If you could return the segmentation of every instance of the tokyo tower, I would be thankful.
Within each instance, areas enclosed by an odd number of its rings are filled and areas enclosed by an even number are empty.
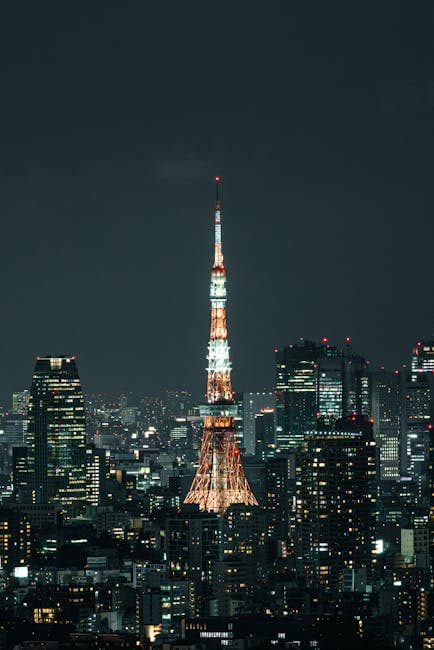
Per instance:
[[[216,176],[215,231],[214,264],[211,271],[210,293],[211,311],[210,339],[208,347],[208,357],[207,404],[200,407],[200,413],[204,420],[204,428],[199,461],[196,473],[184,503],[198,504],[200,510],[217,512],[222,516],[231,504],[240,503],[247,505],[257,505],[256,499],[245,476],[235,433],[235,417],[237,413],[237,407],[234,403],[231,381],[231,364],[229,356],[226,309],[226,271],[223,259],[221,232],[221,218],[219,194],[219,186],[220,178]]]

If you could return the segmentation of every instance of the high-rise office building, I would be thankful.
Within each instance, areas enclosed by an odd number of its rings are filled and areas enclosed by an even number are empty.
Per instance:
[[[276,350],[276,443],[278,451],[283,451],[293,448],[297,448],[303,440],[305,432],[315,428],[318,412],[318,368],[317,361],[323,347],[309,340],[302,343],[293,345]]]
[[[352,353],[348,345],[346,351],[330,345],[327,338],[320,343],[304,340],[276,351],[276,440],[277,452],[282,452],[299,447],[304,438],[305,433],[314,429],[318,421],[327,426],[342,417],[355,413],[359,415],[368,415],[370,410],[370,395],[369,376],[364,358]]]
[[[413,375],[419,373],[434,372],[434,340],[430,340],[426,341],[418,341],[412,350],[411,371]]]
[[[391,372],[381,371],[372,374],[372,415],[374,422],[374,437],[377,444],[379,456],[379,480],[390,480],[397,479],[401,472],[401,453],[405,451],[405,443],[403,448],[402,440],[403,430],[402,414],[403,392],[403,375],[400,371]]]
[[[294,520],[295,510],[295,452],[279,456],[266,462],[265,471],[265,508],[267,519],[267,537],[269,554],[271,558],[287,556],[292,542],[290,538],[290,530]]]
[[[86,500],[88,504],[96,506],[103,504],[106,490],[106,483],[109,473],[109,467],[105,449],[96,448],[94,444],[89,444],[86,449],[86,474],[87,496]]]
[[[12,412],[15,414],[20,414],[26,417],[27,413],[28,405],[30,394],[28,390],[16,392],[12,393]]]
[[[19,412],[15,413],[7,413],[4,418],[2,441],[10,447],[17,446],[22,446],[24,443],[27,430],[27,419],[26,415]]]
[[[74,357],[60,356],[38,357],[33,375],[29,402],[27,439],[29,471],[32,488],[32,499],[36,504],[59,503],[65,512],[70,513],[86,500],[86,453],[84,400],[76,363]]]
[[[276,445],[275,442],[275,410],[271,408],[261,408],[261,411],[255,417],[255,435],[256,439],[255,444],[255,455],[258,459],[263,460],[273,458],[275,454]]]
[[[168,574],[170,580],[189,581],[189,596],[188,609],[191,616],[209,614],[210,601],[212,594],[213,572],[213,563],[221,557],[223,540],[223,520],[215,513],[207,513],[185,510],[172,517],[166,519],[166,547]]]
[[[418,487],[418,501],[421,506],[423,501],[427,506],[428,490],[429,446],[429,425],[433,420],[434,401],[433,396],[433,374],[421,372],[409,375],[404,379],[403,422],[403,435],[406,442],[406,454],[404,471],[416,480]]]
[[[223,530],[224,536],[223,551],[219,559],[213,561],[213,595],[215,599],[215,614],[233,616],[242,610],[258,583],[265,576],[266,550],[265,511],[256,507],[233,504],[226,512],[224,517],[225,525]]]
[[[337,347],[326,345],[320,347],[317,359],[318,376],[317,393],[318,416],[324,424],[331,424],[341,417],[344,411],[344,404],[345,386],[344,375],[345,361],[342,353]]]
[[[299,573],[306,576],[308,585],[322,585],[326,590],[339,591],[343,589],[345,575],[370,577],[373,567],[375,547],[376,471],[376,451],[371,422],[351,417],[336,421],[333,426],[308,433],[301,447],[297,483],[296,555]]]

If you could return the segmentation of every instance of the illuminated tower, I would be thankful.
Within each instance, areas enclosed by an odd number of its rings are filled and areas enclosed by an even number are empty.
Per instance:
[[[200,407],[200,413],[204,420],[204,428],[198,468],[184,503],[199,504],[200,510],[213,511],[223,515],[231,504],[258,505],[245,476],[235,433],[235,417],[237,413],[237,407],[234,402],[231,381],[231,363],[229,357],[226,311],[226,271],[223,259],[221,236],[221,223],[219,193],[219,177],[216,177],[215,234],[215,249],[214,264],[211,271],[210,296],[211,302],[211,316],[210,339],[208,350],[208,359],[207,404]]]

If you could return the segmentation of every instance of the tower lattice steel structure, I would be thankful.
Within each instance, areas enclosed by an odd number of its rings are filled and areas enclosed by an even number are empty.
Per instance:
[[[240,503],[247,505],[257,505],[256,499],[246,478],[235,434],[235,417],[237,413],[237,407],[234,403],[231,381],[231,364],[229,356],[226,309],[226,271],[223,259],[221,231],[221,218],[219,194],[219,177],[216,177],[215,232],[215,245],[214,264],[211,271],[210,296],[211,304],[211,320],[208,356],[207,404],[200,407],[200,413],[204,419],[204,429],[198,467],[191,486],[184,503],[198,504],[201,510],[217,512],[222,515],[231,504]]]

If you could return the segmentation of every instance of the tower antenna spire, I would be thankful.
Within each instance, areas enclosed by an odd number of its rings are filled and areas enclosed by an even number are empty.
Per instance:
[[[214,177],[216,189],[215,214],[215,248],[214,263],[214,267],[223,267],[222,239],[221,236],[221,207],[220,203],[219,192],[220,176]]]

